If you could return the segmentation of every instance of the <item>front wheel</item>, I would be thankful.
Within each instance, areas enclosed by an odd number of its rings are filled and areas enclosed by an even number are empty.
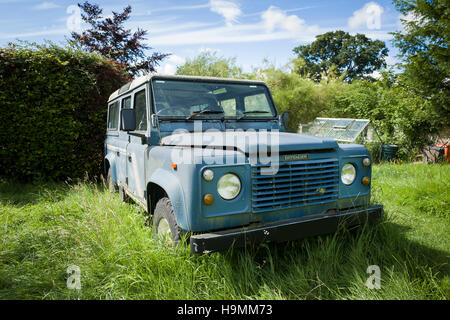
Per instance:
[[[162,197],[157,203],[155,207],[153,219],[153,230],[154,236],[158,238],[163,240],[166,244],[171,245],[176,245],[182,242],[182,238],[185,233],[177,224],[172,205],[170,199],[167,197]]]

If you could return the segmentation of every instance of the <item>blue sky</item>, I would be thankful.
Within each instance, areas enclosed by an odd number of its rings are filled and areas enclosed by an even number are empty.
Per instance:
[[[178,65],[183,64],[186,58],[191,58],[203,51],[217,51],[219,55],[227,57],[236,57],[236,61],[245,71],[249,71],[251,67],[260,65],[265,58],[279,66],[283,66],[294,57],[292,50],[295,46],[312,42],[316,35],[335,30],[343,30],[352,33],[365,33],[369,38],[385,40],[390,52],[387,62],[393,65],[397,51],[392,45],[390,32],[401,29],[400,16],[390,0],[365,1],[347,0],[315,0],[277,1],[263,0],[255,1],[233,0],[200,0],[184,1],[146,0],[109,1],[99,0],[90,2],[99,4],[104,10],[104,15],[110,15],[112,10],[119,12],[129,3],[132,7],[132,15],[126,27],[133,29],[139,27],[148,31],[148,44],[157,51],[172,54],[159,68],[160,73],[173,73]],[[0,0],[0,45],[4,46],[9,42],[18,39],[39,42],[50,40],[56,43],[63,43],[72,30],[81,28],[75,1]]]

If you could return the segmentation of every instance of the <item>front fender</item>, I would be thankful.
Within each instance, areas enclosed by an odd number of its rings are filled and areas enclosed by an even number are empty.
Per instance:
[[[190,230],[191,223],[188,218],[186,204],[183,189],[179,181],[178,177],[169,171],[160,168],[155,170],[151,175],[148,182],[159,185],[164,190],[171,201],[176,219],[178,224],[182,229],[186,230]]]
[[[109,168],[111,169],[112,177],[113,181],[117,184],[118,180],[117,174],[116,163],[116,156],[114,153],[110,152],[105,156],[105,166],[106,164],[107,161],[109,164]],[[104,173],[107,175],[107,172]],[[105,167],[105,171],[106,171],[106,167]]]

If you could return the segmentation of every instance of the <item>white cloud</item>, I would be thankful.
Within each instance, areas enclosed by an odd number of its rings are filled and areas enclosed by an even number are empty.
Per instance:
[[[173,11],[195,10],[209,7],[209,3],[198,5],[174,6],[161,8],[157,8],[149,10],[145,12],[139,12],[133,14],[137,16],[142,15],[150,15],[154,13],[160,12]]]
[[[304,20],[295,15],[288,15],[282,10],[274,6],[270,6],[266,11],[262,13],[261,17],[267,33],[271,33],[277,30],[285,31],[292,35],[293,38],[297,39],[303,34],[318,31],[318,27],[314,26],[307,26]]]
[[[61,28],[47,29],[45,28],[44,30],[31,32],[17,33],[4,34],[0,34],[0,39],[21,39],[33,37],[37,37],[53,35],[66,35],[71,31],[65,28]]]
[[[288,9],[282,11],[286,13],[289,12],[294,12],[306,10],[320,7],[322,6],[305,6],[307,7],[303,7]],[[259,11],[261,12],[257,12],[246,14],[241,15],[244,17],[246,17],[259,16],[266,11]]]
[[[173,55],[169,56],[167,60],[169,60],[167,61],[173,63],[177,65],[181,65],[185,63],[185,58],[184,58],[176,55]]]
[[[33,7],[33,9],[38,10],[44,10],[56,8],[60,7],[60,5],[58,5],[52,2],[44,2],[40,4]]]
[[[149,41],[149,45],[156,46],[168,45],[175,46],[197,44],[205,45],[215,43],[235,43],[258,42],[263,42],[267,41],[288,39],[308,42],[313,41],[316,35],[317,35],[324,31],[316,27],[310,27],[303,29],[306,31],[294,36],[291,32],[284,30],[275,30],[267,33],[263,23],[256,23],[254,24],[239,25],[228,27],[220,27],[179,33],[175,33],[153,37]]]
[[[157,69],[157,73],[163,75],[174,75],[176,72],[177,68],[174,64],[166,63],[162,68],[159,68]]]
[[[352,17],[348,18],[348,26],[353,29],[360,28],[360,27],[370,29],[381,29],[381,16],[384,11],[383,7],[378,4],[379,3],[373,2],[368,2],[360,9],[354,12]]]
[[[186,59],[182,57],[175,55],[171,54],[165,61],[162,65],[157,67],[156,69],[158,74],[171,75],[175,74],[177,67],[182,65],[185,63]]]
[[[195,22],[176,23],[170,24],[163,25],[165,24],[158,24],[153,21],[149,20],[150,21],[140,21],[130,22],[127,24],[127,28],[135,29],[140,28],[148,31],[150,37],[157,34],[167,34],[171,32],[192,30],[195,29],[200,29],[213,26],[219,24],[217,23]]]
[[[287,15],[285,11],[271,5],[266,11],[261,13],[261,20],[254,23],[245,24],[229,25],[218,27],[205,28],[197,30],[187,30],[183,32],[176,32],[152,36],[149,42],[152,46],[173,45],[187,45],[198,44],[205,45],[213,43],[232,43],[255,42],[262,42],[276,40],[284,40],[288,39],[298,41],[309,42],[314,40],[315,36],[326,31],[315,25],[307,25],[306,22],[295,15]]]
[[[226,24],[228,26],[230,26],[237,21],[237,19],[241,14],[242,16],[242,12],[237,4],[233,2],[224,0],[210,0],[210,10],[213,12],[217,13],[225,18]]]
[[[219,49],[214,49],[207,47],[202,47],[198,49],[198,52],[201,53],[212,53],[212,54],[221,52],[221,50]]]

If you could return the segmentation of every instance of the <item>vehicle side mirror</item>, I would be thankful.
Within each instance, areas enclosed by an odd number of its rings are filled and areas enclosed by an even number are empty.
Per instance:
[[[136,114],[134,109],[121,109],[121,130],[126,131],[134,131],[136,128]]]
[[[288,111],[284,111],[280,116],[280,121],[286,129],[288,126],[289,117],[289,113]]]

